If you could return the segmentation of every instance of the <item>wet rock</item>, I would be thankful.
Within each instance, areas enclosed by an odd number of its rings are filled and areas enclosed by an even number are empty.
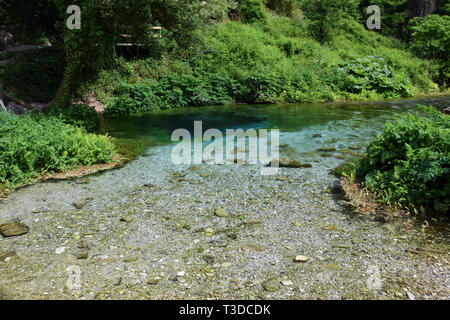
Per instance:
[[[318,138],[322,137],[322,134],[314,134],[313,133],[312,138]]]
[[[233,233],[229,234],[226,236],[233,240],[236,240],[237,238],[237,234],[236,233]]]
[[[88,241],[86,240],[81,240],[78,245],[78,248],[81,249],[88,250],[90,249],[90,245]]]
[[[93,198],[87,198],[83,200],[72,204],[74,205],[72,206],[76,206],[74,207],[79,210],[81,209],[89,203],[89,202],[93,200]]]
[[[113,286],[120,286],[122,284],[123,278],[120,276],[115,279],[113,284],[115,285]]]
[[[78,179],[75,181],[77,185],[78,184],[89,184],[91,180],[89,179],[91,178],[85,177]]]
[[[289,158],[281,158],[280,157],[278,166],[280,167],[291,168],[299,168],[301,167],[301,163],[299,161]],[[269,166],[273,166],[277,164],[273,161],[271,161],[269,165]]]
[[[295,255],[294,262],[305,263],[308,261],[309,261],[310,258],[306,256],[302,255],[297,255],[296,257]]]
[[[264,249],[260,244],[249,242],[245,242],[241,244],[240,247],[245,249],[257,252],[261,252],[265,250]]]
[[[78,259],[87,259],[88,257],[88,252],[87,250],[83,250],[77,254],[76,257]]]
[[[283,286],[292,286],[293,284],[293,282],[289,280],[282,280],[281,283]]]
[[[264,290],[272,293],[278,291],[280,288],[280,284],[278,281],[271,279],[273,280],[269,280],[263,283],[262,286],[264,289]]]
[[[248,226],[260,224],[263,222],[260,220],[247,220],[242,223],[245,225],[250,225]]]
[[[120,219],[120,221],[128,223],[130,223],[134,221],[134,218],[133,217],[129,215],[126,215]]]
[[[9,251],[5,252],[1,254],[0,255],[0,262],[5,261],[5,259],[10,258],[17,255],[15,251]]]
[[[15,221],[11,222],[9,222],[2,224],[0,224],[0,233],[3,237],[7,237],[18,236],[23,235],[29,232],[29,227],[23,223]]]
[[[55,254],[56,254],[58,255],[63,253],[63,251],[64,253],[66,248],[65,247],[61,247],[56,249],[55,250]]]
[[[204,255],[203,258],[203,260],[209,264],[213,264],[215,260],[215,258],[211,256],[207,255]]]
[[[227,217],[228,215],[227,211],[225,209],[221,208],[217,208],[214,213],[217,217]]]
[[[160,279],[160,277],[155,277],[148,279],[147,283],[151,285],[155,285],[159,283]]]

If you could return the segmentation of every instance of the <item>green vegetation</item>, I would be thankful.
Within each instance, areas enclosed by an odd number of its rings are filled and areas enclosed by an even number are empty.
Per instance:
[[[45,116],[28,116],[21,117],[7,113],[0,113],[0,186],[10,188],[27,182],[45,173],[62,171],[98,163],[106,163],[112,160],[115,148],[108,137],[87,133],[82,129],[65,124],[57,118]]]
[[[430,15],[424,18],[416,18],[410,22],[414,25],[410,28],[413,30],[411,45],[411,49],[418,55],[426,58],[435,59],[438,63],[438,70],[435,77],[437,82],[442,85],[447,86],[450,79],[450,64],[449,60],[450,38],[450,16]]]
[[[157,58],[134,59],[130,60],[119,59],[117,67],[103,71],[96,80],[85,85],[80,91],[85,93],[94,91],[108,107],[105,116],[113,116],[190,105],[194,106],[230,103],[293,103],[341,100],[356,100],[412,96],[436,87],[431,78],[433,64],[415,57],[400,43],[366,30],[357,22],[349,20],[340,32],[335,33],[327,44],[322,44],[309,36],[307,26],[308,20],[282,17],[273,17],[266,23],[245,24],[240,22],[229,22],[211,27],[204,32],[201,45],[184,50],[187,59],[181,59],[178,52]]]
[[[433,212],[448,213],[450,208],[450,200],[448,196],[450,192],[450,117],[437,111],[433,107],[429,107],[424,114],[406,114],[396,121],[388,123],[382,134],[377,137],[367,148],[367,156],[342,166],[335,172],[351,176],[355,176],[361,179],[369,190],[376,193],[385,203],[399,203],[411,209],[418,209],[424,212]]]
[[[39,102],[46,102],[52,99],[56,93],[63,77],[65,61],[63,48],[60,46],[31,50],[22,52],[12,53],[4,57],[8,61],[4,64],[0,64],[0,80],[4,85],[5,89],[12,94],[28,101]]]

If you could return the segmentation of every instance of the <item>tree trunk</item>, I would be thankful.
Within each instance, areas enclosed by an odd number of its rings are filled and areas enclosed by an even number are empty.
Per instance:
[[[424,17],[435,12],[437,8],[437,0],[412,0],[411,3],[412,14],[412,18],[417,17]]]

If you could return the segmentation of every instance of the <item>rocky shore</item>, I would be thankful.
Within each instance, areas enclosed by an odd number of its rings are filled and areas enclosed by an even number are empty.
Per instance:
[[[205,164],[197,166],[175,166],[166,158],[170,147],[160,147],[151,151],[152,156],[139,158],[123,168],[72,181],[44,182],[19,190],[0,203],[0,225],[8,222],[22,226],[21,235],[0,237],[0,298],[23,299],[348,299],[450,299],[449,237],[447,228],[416,227],[409,219],[381,220],[352,213],[342,200],[338,180],[330,174],[327,164],[295,168],[282,168],[279,176],[260,176],[260,167],[251,165],[216,166]]]

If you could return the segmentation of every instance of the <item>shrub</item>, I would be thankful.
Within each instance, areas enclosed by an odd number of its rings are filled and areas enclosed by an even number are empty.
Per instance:
[[[78,126],[83,127],[87,130],[91,131],[97,128],[99,124],[100,118],[99,114],[96,112],[95,108],[82,104],[74,104],[65,108],[61,108],[55,107],[51,109],[48,115],[57,117],[63,121],[64,123]]]
[[[9,188],[24,183],[44,173],[68,170],[80,166],[86,166],[97,163],[105,163],[111,160],[114,154],[114,147],[108,137],[87,133],[83,129],[63,123],[60,119],[54,117],[29,115],[22,117],[7,113],[0,113],[0,183]]]
[[[405,205],[411,208],[415,207],[422,208],[422,211],[448,212],[450,204],[450,117],[439,112],[429,106],[424,115],[414,114],[406,114],[396,121],[387,124],[382,134],[377,137],[367,148],[367,156],[361,159],[357,166],[356,174],[363,179],[369,190],[374,191],[388,203],[397,202]]]
[[[265,22],[267,18],[262,0],[243,0],[241,4],[240,9],[241,16],[244,22],[250,23],[261,22]]]
[[[412,92],[413,88],[408,78],[402,74],[394,72],[391,67],[388,66],[383,58],[374,56],[370,56],[366,58],[354,58],[339,63],[331,69],[328,75],[332,80],[329,84],[339,90],[349,93],[368,95],[372,92],[379,94],[384,98],[399,96],[408,97],[412,96]]]
[[[424,18],[416,18],[411,21],[412,36],[411,45],[410,43],[411,48],[418,56],[435,59],[439,61],[440,65],[439,71],[435,81],[443,85],[448,85],[450,77],[450,64],[448,59],[450,46],[450,16],[430,15]]]

